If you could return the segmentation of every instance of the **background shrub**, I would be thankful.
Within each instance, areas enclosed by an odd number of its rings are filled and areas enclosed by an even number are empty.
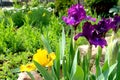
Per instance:
[[[89,1],[91,0],[87,0],[85,1],[86,5],[89,5],[87,6],[91,7],[92,12],[96,11],[97,15],[101,15],[102,17],[106,17],[110,16],[109,11],[109,9],[113,7],[115,5],[117,5],[118,0],[93,0]]]
[[[14,27],[13,23],[11,18],[9,18],[8,21],[9,23],[5,24],[7,25],[4,25],[5,21],[2,21],[0,24],[0,36],[1,34],[0,41],[0,45],[1,43],[0,48],[0,52],[2,53],[6,53],[13,52],[13,53],[17,52],[26,51],[30,51],[32,52],[40,47],[41,44],[42,46],[40,36],[41,34],[38,29],[34,28],[30,27],[32,26],[26,25],[25,25],[17,29]]]
[[[67,8],[71,6],[74,2],[74,0],[55,0],[55,15],[58,16],[59,16],[59,12],[66,13]]]
[[[1,54],[0,52],[0,79],[3,80],[7,80],[5,79],[9,80],[13,79],[11,80],[17,80],[19,69],[18,68],[21,64],[25,64],[30,62],[32,57],[31,58],[32,54],[31,52],[25,52],[13,53],[11,52],[7,54]]]
[[[24,23],[24,12],[23,14],[22,10],[14,12],[11,16],[14,23],[14,26],[19,27],[21,27]]]
[[[45,26],[49,24],[50,20],[50,15],[51,13],[49,11],[42,7],[37,8],[39,9],[32,9],[32,10],[28,12],[29,22],[32,26],[38,26],[39,27],[41,25]]]

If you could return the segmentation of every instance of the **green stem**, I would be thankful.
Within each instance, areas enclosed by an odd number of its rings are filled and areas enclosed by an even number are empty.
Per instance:
[[[96,67],[96,72],[97,78],[102,72],[100,68],[100,60],[102,53],[102,48],[100,47],[98,47],[98,51],[96,55],[96,63],[95,61]]]
[[[92,53],[92,45],[89,45],[87,55],[85,57],[85,62],[84,66],[85,66],[84,70],[85,74],[83,75],[85,75],[85,79],[83,80],[89,80],[90,68],[90,61]]]
[[[92,53],[92,45],[89,45],[88,52],[88,73],[90,69],[90,61]]]

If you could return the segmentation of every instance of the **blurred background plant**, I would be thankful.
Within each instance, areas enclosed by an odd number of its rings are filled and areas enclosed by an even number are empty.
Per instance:
[[[94,13],[94,11],[98,14],[96,15],[101,15],[103,17],[107,17],[111,16],[109,13],[109,9],[113,7],[115,5],[117,5],[118,1],[119,0],[90,0],[92,1],[88,0],[85,0],[85,5],[90,7],[92,12]]]
[[[120,6],[115,6],[109,10],[109,13],[112,13],[113,15],[118,14],[119,16],[120,12]]]
[[[40,25],[45,26],[47,26],[48,25],[50,21],[51,13],[47,10],[42,7],[28,11],[28,16],[30,25],[40,27]]]
[[[75,4],[74,0],[55,0],[55,15],[58,16],[59,16],[59,13],[66,13],[67,12],[67,8],[69,8],[74,2]]]

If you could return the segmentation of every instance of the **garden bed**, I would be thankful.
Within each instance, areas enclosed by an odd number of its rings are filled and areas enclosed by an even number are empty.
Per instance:
[[[35,78],[35,80],[112,80],[119,80],[120,74],[119,70],[120,64],[119,65],[120,59],[120,39],[119,41],[120,33],[119,29],[120,27],[120,14],[119,10],[115,16],[113,13],[112,17],[104,18],[92,13],[88,7],[77,3],[77,4],[72,1],[70,3],[62,4],[64,9],[62,10],[56,6],[62,2],[57,1],[59,2],[55,3],[54,2],[48,3],[44,3],[40,4],[31,2],[28,4],[22,4],[23,5],[21,8],[21,4],[15,4],[13,8],[4,8],[0,9],[0,47],[0,80],[24,80],[23,78],[27,77],[30,80]],[[58,12],[58,15],[56,15],[56,8]]]

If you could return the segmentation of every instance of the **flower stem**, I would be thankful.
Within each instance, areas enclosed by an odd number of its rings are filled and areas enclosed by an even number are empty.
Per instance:
[[[80,2],[80,0],[78,0],[78,5]]]
[[[85,72],[84,70],[85,74],[84,73],[85,76],[85,78],[84,76],[85,80],[88,80],[89,79],[90,69],[90,61],[92,53],[92,45],[89,45],[87,55],[84,57],[86,58],[85,61]]]
[[[92,53],[92,45],[89,45],[87,54],[88,62],[88,71],[90,68],[90,61]]]

